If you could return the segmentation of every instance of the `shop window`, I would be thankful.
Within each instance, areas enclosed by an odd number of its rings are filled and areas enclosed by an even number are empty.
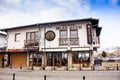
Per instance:
[[[41,66],[42,64],[42,54],[40,53],[30,53],[29,56],[29,62],[30,66]]]
[[[67,61],[68,63],[67,59],[68,61],[67,54],[68,53],[62,53],[62,66],[67,66]]]
[[[29,55],[29,63],[31,67],[32,65],[32,64],[33,58],[32,60],[33,56],[31,52]]]
[[[83,63],[91,61],[89,60],[90,58],[89,57],[89,53],[87,52],[73,52],[72,55],[72,59],[73,63]]]
[[[51,53],[47,53],[47,66],[53,66],[53,54]]]

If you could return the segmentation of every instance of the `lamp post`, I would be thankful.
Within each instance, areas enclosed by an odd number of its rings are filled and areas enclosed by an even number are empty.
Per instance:
[[[43,70],[45,70],[46,64],[46,49],[45,51],[46,46],[46,42],[45,37],[46,27],[44,25],[44,54],[43,52],[44,56],[44,59]]]

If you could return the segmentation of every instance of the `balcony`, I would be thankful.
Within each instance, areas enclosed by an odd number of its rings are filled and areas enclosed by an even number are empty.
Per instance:
[[[77,38],[72,38],[68,39],[70,40],[70,45],[79,45],[79,39]]]
[[[59,38],[59,45],[68,45],[68,38]]]
[[[59,38],[59,45],[63,46],[66,45],[79,45],[79,38]]]
[[[24,42],[24,46],[25,50],[38,50],[39,48],[39,40],[25,40]]]

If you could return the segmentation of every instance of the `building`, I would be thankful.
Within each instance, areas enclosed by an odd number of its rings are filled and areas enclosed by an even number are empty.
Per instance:
[[[21,65],[24,66],[36,66],[41,67],[44,69],[46,69],[48,67],[54,68],[61,67],[67,67],[68,69],[74,67],[78,67],[82,65],[83,67],[87,65],[89,66],[93,66],[94,62],[93,55],[95,50],[96,51],[100,46],[100,37],[101,27],[98,26],[99,22],[99,20],[98,19],[88,18],[86,19],[70,20],[66,21],[50,22],[46,23],[42,23],[30,25],[16,27],[4,29],[1,29],[1,31],[5,31],[8,35],[7,34],[8,42],[7,47],[7,51],[9,55],[10,59],[10,65],[14,66],[12,67],[17,67]]]
[[[7,41],[6,36],[8,36],[4,33],[0,32],[0,67],[2,67],[2,59],[7,58],[5,57],[6,55],[6,45]]]

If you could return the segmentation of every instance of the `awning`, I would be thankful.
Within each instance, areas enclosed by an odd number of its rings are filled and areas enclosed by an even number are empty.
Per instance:
[[[97,36],[101,36],[100,35],[102,28],[103,27],[98,27],[97,26],[96,31]]]
[[[8,52],[24,52],[24,49],[8,49]]]

